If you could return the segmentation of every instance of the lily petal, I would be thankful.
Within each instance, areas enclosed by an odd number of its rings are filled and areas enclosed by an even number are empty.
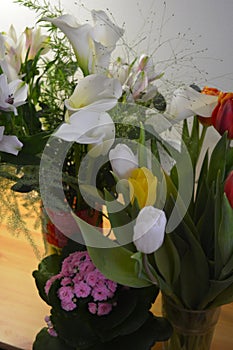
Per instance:
[[[96,111],[100,112],[109,110],[115,106],[118,100],[122,93],[122,88],[120,82],[116,79],[109,78],[105,76],[98,74],[93,74],[84,78],[79,82],[74,91],[72,95],[69,99],[65,101],[65,105],[69,111],[73,112],[82,109],[87,109]]]
[[[215,96],[203,94],[190,87],[182,87],[174,91],[173,97],[171,103],[166,112],[166,116],[173,118],[178,121],[185,119],[196,114],[203,117],[210,117],[213,110],[217,104],[218,100],[218,96]]]
[[[115,135],[115,127],[113,122],[111,118],[108,113],[104,112],[100,113],[95,111],[83,110],[73,114],[70,118],[69,124],[65,123],[59,127],[59,129],[53,135],[57,137],[70,142],[75,142],[83,144],[88,144],[94,146],[98,146],[98,154],[106,154],[112,145],[114,141]],[[97,153],[97,148],[95,147],[95,157]]]
[[[23,145],[18,139],[16,136],[13,136],[3,135],[5,127],[1,125],[0,130],[0,151],[8,153],[15,155],[18,155],[18,153],[23,146]]]

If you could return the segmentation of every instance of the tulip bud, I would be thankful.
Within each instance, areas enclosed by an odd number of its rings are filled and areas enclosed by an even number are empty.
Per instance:
[[[213,111],[212,116],[212,123],[216,130],[222,135],[227,131],[227,136],[229,139],[233,139],[233,93],[223,93],[220,98],[218,104]]]
[[[159,249],[163,242],[164,238],[166,223],[166,217],[164,211],[150,206],[142,208],[136,220],[136,223],[134,227],[134,233],[133,240],[136,247],[138,251],[148,254],[152,253]]]
[[[233,171],[231,171],[228,176],[225,182],[224,191],[225,192],[231,206],[233,209]]]
[[[130,189],[130,193],[131,193],[130,197],[134,200],[134,198],[136,198],[138,202],[139,207],[142,208],[146,206],[150,206],[154,204],[156,200],[157,182],[157,177],[153,175],[151,171],[148,169],[144,167],[140,168],[137,168],[132,171],[130,177],[128,178]]]
[[[138,168],[138,161],[137,157],[132,151],[126,144],[118,144],[114,149],[110,150],[109,154],[109,158],[111,163],[112,168],[115,174],[121,179],[125,178],[126,180],[134,169]]]

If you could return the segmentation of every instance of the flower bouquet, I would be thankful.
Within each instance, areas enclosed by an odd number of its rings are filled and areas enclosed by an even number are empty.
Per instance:
[[[91,11],[93,24],[80,24],[74,16],[49,11],[45,5],[41,12],[40,23],[45,23],[50,32],[50,41],[33,30],[25,31],[23,41],[18,44],[13,28],[8,36],[1,34],[1,59],[0,59],[2,86],[0,101],[2,130],[1,149],[1,162],[6,168],[0,175],[14,181],[12,190],[22,192],[37,192],[42,206],[44,240],[53,246],[33,274],[41,297],[51,308],[51,315],[46,317],[47,326],[36,337],[33,349],[93,349],[122,348],[149,349],[157,341],[167,340],[171,334],[171,322],[173,335],[166,345],[168,349],[208,349],[212,334],[208,332],[217,321],[218,312],[214,309],[233,300],[233,287],[232,240],[233,228],[232,191],[233,151],[231,140],[233,136],[232,94],[208,88],[201,90],[195,85],[182,87],[174,91],[171,99],[165,99],[155,83],[164,75],[155,69],[152,57],[144,54],[127,62],[120,58],[114,61],[111,55],[125,32],[109,19],[104,11]],[[211,124],[221,135],[211,154],[207,151],[202,161],[202,152],[207,129]],[[149,310],[160,289],[162,293],[164,315],[169,321],[153,316]],[[12,51],[18,60],[17,70],[10,58]],[[49,43],[52,57],[44,55]],[[14,70],[14,78],[9,74]]]

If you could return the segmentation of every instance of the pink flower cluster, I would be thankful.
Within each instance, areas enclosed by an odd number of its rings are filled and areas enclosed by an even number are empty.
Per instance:
[[[116,305],[111,299],[113,298],[117,288],[117,283],[114,282],[106,278],[95,266],[91,260],[87,251],[79,251],[71,254],[63,261],[60,273],[50,278],[45,285],[45,291],[48,296],[48,294],[51,286],[55,280],[60,280],[60,287],[58,290],[57,294],[61,302],[61,307],[67,311],[71,311],[77,308],[79,298],[88,298],[88,311],[93,314],[97,314],[99,316],[110,314],[112,307]]]
[[[57,332],[56,332],[50,319],[50,316],[45,316],[45,321],[47,324],[48,328],[48,332],[51,336],[56,337],[58,336]]]

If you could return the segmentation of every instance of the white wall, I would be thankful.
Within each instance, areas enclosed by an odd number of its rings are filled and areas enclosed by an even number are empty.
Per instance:
[[[80,23],[90,18],[90,13],[91,8],[109,10],[115,19],[117,24],[121,26],[125,23],[126,32],[129,42],[133,42],[134,39],[139,40],[145,37],[145,41],[142,41],[141,47],[137,47],[137,51],[140,52],[142,48],[146,50],[149,42],[149,51],[151,52],[158,47],[158,40],[161,27],[162,29],[162,42],[171,39],[170,43],[162,46],[155,55],[155,59],[164,61],[173,55],[172,50],[180,57],[186,54],[186,60],[174,66],[173,74],[181,79],[186,79],[190,82],[195,79],[201,85],[207,84],[216,86],[223,90],[233,90],[233,70],[232,66],[233,50],[232,40],[233,28],[232,13],[233,15],[233,0],[166,0],[166,7],[163,24],[163,0],[85,0],[81,1],[69,0],[61,0],[67,12],[71,12],[80,18]],[[1,4],[0,21],[0,30],[7,30],[12,22],[18,31],[22,30],[27,26],[33,26],[37,17],[32,11],[13,3],[13,0],[0,0]],[[180,40],[172,39],[177,36],[179,32],[181,33]],[[196,64],[198,68],[193,68]],[[162,65],[167,66],[166,62]],[[191,57],[194,57],[193,62]],[[204,50],[204,52],[198,52]]]

